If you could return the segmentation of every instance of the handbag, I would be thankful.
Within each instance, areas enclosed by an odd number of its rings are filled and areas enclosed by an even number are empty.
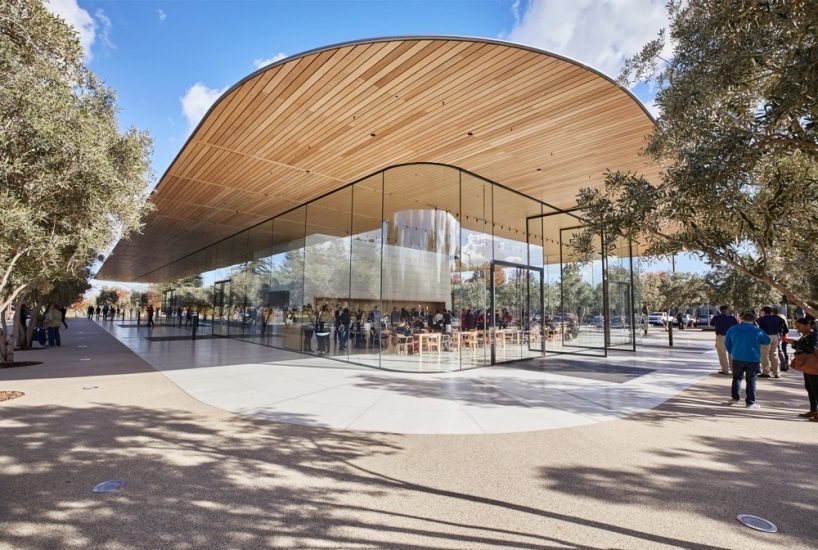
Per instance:
[[[818,375],[818,351],[809,353],[795,354],[790,365],[794,369],[809,375]]]

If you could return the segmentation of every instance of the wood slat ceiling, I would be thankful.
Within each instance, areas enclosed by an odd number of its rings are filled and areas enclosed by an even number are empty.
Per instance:
[[[555,55],[512,44],[461,38],[386,39],[331,47],[287,59],[256,72],[226,92],[210,110],[160,181],[151,198],[157,209],[146,218],[144,233],[119,242],[97,275],[98,279],[133,281],[185,255],[391,165],[415,162],[438,163],[461,167],[561,209],[573,207],[578,188],[599,185],[606,169],[633,171],[655,180],[661,168],[638,154],[654,124],[642,106],[628,92],[595,71]],[[519,214],[511,210],[508,220]]]

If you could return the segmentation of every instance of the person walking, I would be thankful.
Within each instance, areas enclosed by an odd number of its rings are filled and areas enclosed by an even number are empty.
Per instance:
[[[741,323],[730,328],[725,335],[725,346],[728,352],[732,357],[732,366],[733,374],[731,392],[732,399],[727,405],[737,405],[740,401],[740,395],[742,378],[746,378],[746,407],[752,409],[761,408],[756,401],[756,386],[760,365],[762,345],[770,345],[770,338],[766,333],[754,325],[756,316],[751,310],[741,314]]]
[[[723,304],[720,308],[720,313],[710,320],[709,324],[715,328],[716,336],[715,345],[720,366],[720,374],[727,375],[732,374],[732,360],[725,346],[725,337],[728,330],[732,327],[738,324],[736,317],[731,314],[729,306]]]
[[[761,358],[762,372],[759,377],[762,378],[769,378],[773,376],[780,379],[780,366],[778,353],[779,349],[779,340],[780,336],[784,331],[784,326],[786,325],[778,315],[774,315],[771,307],[766,306],[760,309],[763,313],[757,322],[759,328],[765,332],[770,339],[770,344],[761,346]]]
[[[795,321],[795,327],[801,335],[799,339],[792,342],[795,359],[799,355],[811,353],[818,351],[818,333],[816,333],[815,321],[808,317],[803,317]],[[809,401],[810,408],[808,412],[800,413],[799,416],[814,422],[818,422],[818,374],[810,374],[803,372],[804,381]]]
[[[147,325],[149,328],[155,326],[153,316],[154,318],[154,309],[151,303],[147,307],[147,314],[148,320]]]
[[[94,313],[94,307],[91,305],[89,305],[87,309],[87,316],[88,320],[92,320]]]
[[[61,322],[63,326],[67,329],[68,329],[67,323],[66,322],[67,308],[63,306],[58,306],[58,310],[60,311],[61,317]]]
[[[98,321],[100,318],[101,311],[101,307],[98,305],[97,304],[96,311],[96,320]]]

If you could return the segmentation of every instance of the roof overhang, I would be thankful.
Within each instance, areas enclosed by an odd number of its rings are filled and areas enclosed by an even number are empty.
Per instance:
[[[415,162],[437,163],[460,167],[563,210],[573,207],[578,189],[601,185],[606,169],[636,172],[651,180],[657,179],[661,167],[639,153],[654,125],[652,117],[630,92],[600,72],[558,55],[524,46],[485,39],[444,37],[403,37],[345,43],[292,56],[254,72],[223,94],[202,120],[161,179],[150,199],[157,208],[146,217],[144,232],[119,242],[96,276],[102,280],[145,280],[154,270],[228,236],[389,166]]]

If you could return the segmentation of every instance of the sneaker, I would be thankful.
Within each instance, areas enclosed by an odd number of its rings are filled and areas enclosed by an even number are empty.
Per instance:
[[[817,416],[818,416],[818,412],[812,411],[807,411],[809,412],[799,413],[798,416],[804,418],[811,418]]]
[[[757,376],[760,378],[771,378],[771,375],[769,374],[764,373]]]
[[[751,404],[747,404],[746,407],[748,409],[759,409],[761,408],[759,404],[757,403],[753,403]]]
[[[718,372],[718,374],[725,375],[729,375],[732,373],[720,371],[716,371]]]
[[[774,378],[780,378],[782,377],[778,374],[776,374],[775,373]]]
[[[731,400],[725,403],[728,406],[738,405],[739,401],[738,399],[733,400],[732,398]]]

